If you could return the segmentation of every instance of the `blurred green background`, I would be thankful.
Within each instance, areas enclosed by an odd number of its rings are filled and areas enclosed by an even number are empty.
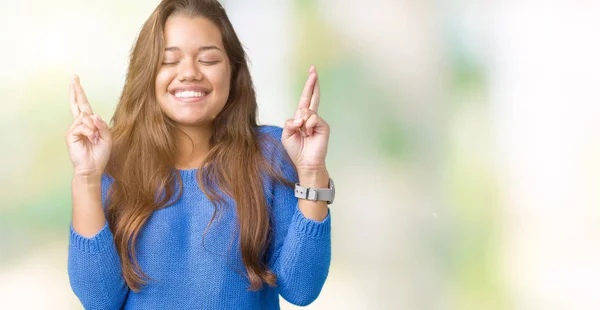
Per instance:
[[[489,1],[332,0],[222,1],[249,55],[259,102],[260,123],[280,126],[293,114],[310,64],[315,64],[320,74],[322,96],[320,114],[330,123],[332,131],[327,165],[338,189],[333,207],[333,259],[329,277],[320,296],[308,309],[600,309],[600,295],[594,290],[600,280],[600,191],[600,95],[596,90],[600,82],[600,44],[597,38],[600,4],[585,1],[547,4],[541,1],[493,3]],[[68,103],[68,83],[73,72],[79,74],[93,108],[105,119],[110,119],[122,87],[130,49],[141,26],[159,1],[123,1],[25,0],[0,3],[0,57],[3,61],[0,72],[0,140],[2,147],[0,169],[0,309],[81,309],[70,288],[66,268],[70,206],[71,168],[63,136],[71,121]],[[296,308],[282,301],[283,309]]]

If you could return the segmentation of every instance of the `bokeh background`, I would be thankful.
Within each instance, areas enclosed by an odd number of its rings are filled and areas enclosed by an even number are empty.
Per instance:
[[[332,206],[333,230],[333,259],[329,277],[318,300],[307,308],[313,309],[600,309],[600,162],[600,40],[600,5],[599,1],[373,0],[231,0],[223,2],[250,58],[260,106],[260,123],[280,125],[293,114],[310,64],[315,64],[320,72],[322,95],[320,114],[332,125],[328,167],[337,187],[336,203]],[[70,207],[70,181],[72,172],[63,136],[71,121],[67,95],[70,76],[78,72],[93,107],[105,119],[110,120],[123,84],[129,51],[141,26],[159,1],[2,0],[0,7],[0,148],[0,309],[82,309],[69,286],[66,266]],[[282,301],[283,309],[297,308]]]

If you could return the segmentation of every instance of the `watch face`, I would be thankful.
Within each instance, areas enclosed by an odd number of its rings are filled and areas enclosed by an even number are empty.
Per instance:
[[[335,197],[335,190],[334,183],[332,179],[330,179],[331,187],[330,185],[331,193],[331,199],[330,203],[331,205],[334,201]]]
[[[335,190],[336,189],[332,188],[332,192],[331,203],[333,203],[335,198]]]

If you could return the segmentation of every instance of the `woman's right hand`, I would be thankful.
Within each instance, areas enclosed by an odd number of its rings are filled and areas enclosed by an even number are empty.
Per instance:
[[[69,154],[74,170],[74,175],[86,177],[94,176],[101,177],[109,158],[112,142],[111,135],[107,124],[101,119],[99,115],[93,113],[93,111],[80,84],[78,76],[74,76],[70,86],[70,94],[69,98],[71,111],[74,119],[65,136]]]

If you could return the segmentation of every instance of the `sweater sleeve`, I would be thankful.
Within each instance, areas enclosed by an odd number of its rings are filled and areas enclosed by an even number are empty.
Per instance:
[[[75,232],[71,222],[70,229],[70,238],[68,254],[68,271],[71,288],[82,304],[85,309],[120,309],[126,299],[129,289],[124,280],[122,273],[120,259],[107,221],[104,227],[94,236],[90,238],[85,237]],[[107,201],[106,196],[112,180],[109,176],[103,175],[102,180],[102,206],[106,209]]]
[[[272,209],[273,215],[274,251],[270,261],[270,266],[277,276],[277,281],[279,293],[286,301],[299,306],[304,306],[313,302],[319,295],[329,272],[331,253],[330,214],[321,222],[306,218],[298,208],[298,198],[295,197],[293,189],[283,184],[275,183],[273,187],[273,194]],[[295,183],[298,181],[298,176],[291,164],[283,159],[288,155],[275,150],[275,162],[280,168],[285,178]],[[280,141],[281,129],[274,131],[274,138]]]

